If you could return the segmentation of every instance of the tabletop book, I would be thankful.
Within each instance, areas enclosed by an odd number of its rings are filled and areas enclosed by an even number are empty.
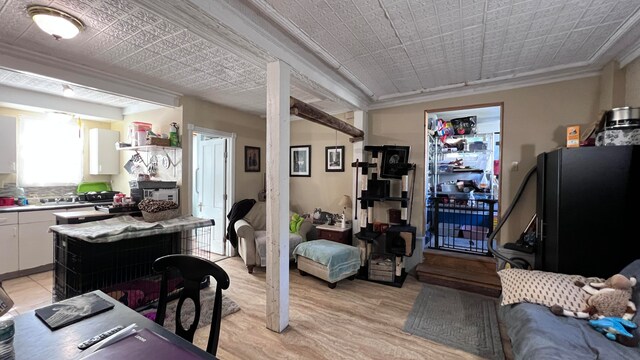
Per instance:
[[[161,360],[178,359],[182,360],[197,359],[202,359],[196,355],[186,350],[171,342],[163,337],[148,329],[142,329],[141,331],[135,332],[119,341],[104,347],[82,358],[82,360],[119,359],[148,359]]]
[[[39,318],[52,330],[56,330],[84,319],[114,308],[114,304],[94,293],[87,293],[58,302],[35,310],[35,314]]]

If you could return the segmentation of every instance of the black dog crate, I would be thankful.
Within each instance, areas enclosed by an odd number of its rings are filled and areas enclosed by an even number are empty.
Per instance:
[[[54,232],[55,259],[54,270],[54,280],[55,300],[59,301],[94,290],[108,290],[116,285],[146,278],[159,277],[152,269],[153,262],[159,257],[170,254],[181,253],[181,232],[148,236],[105,243],[92,243]]]
[[[53,231],[54,251],[54,286],[53,301],[59,301],[98,289],[133,309],[139,310],[153,304],[158,300],[162,276],[152,270],[153,263],[157,258],[171,254],[182,254],[198,256],[206,259],[210,258],[210,247],[213,223],[209,225],[181,226],[178,231],[149,234],[108,242],[91,242]],[[177,270],[168,274],[168,288],[170,298],[174,298],[182,287],[182,278]],[[201,282],[203,287],[208,286],[210,281],[208,277]]]

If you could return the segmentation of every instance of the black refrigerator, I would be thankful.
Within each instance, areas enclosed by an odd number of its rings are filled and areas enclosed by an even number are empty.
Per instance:
[[[596,147],[564,148],[537,155],[537,199],[536,204],[538,241],[536,251],[535,266],[537,270],[606,278],[616,273],[633,260],[640,258],[640,146],[606,146]]]

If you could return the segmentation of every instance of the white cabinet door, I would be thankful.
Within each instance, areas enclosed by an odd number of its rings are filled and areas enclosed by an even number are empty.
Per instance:
[[[28,225],[21,224],[19,228],[19,269],[21,270],[33,268],[39,266],[53,263],[53,234],[47,231],[50,226],[55,225],[55,221],[49,221],[26,224]]]
[[[89,130],[89,147],[90,169],[90,174],[94,175],[109,174],[119,174],[119,155],[115,147],[115,143],[119,141],[119,132],[111,130],[94,128]]]
[[[2,134],[2,139],[0,142],[0,174],[16,173],[16,156],[17,152],[16,147],[16,117],[0,116],[0,134]]]
[[[4,274],[10,272],[18,271],[19,267],[18,260],[18,225],[5,225],[0,227],[0,274]]]

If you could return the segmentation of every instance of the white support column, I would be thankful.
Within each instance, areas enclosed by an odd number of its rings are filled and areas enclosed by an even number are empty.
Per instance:
[[[354,112],[354,125],[355,127],[364,131],[364,136],[363,141],[353,143],[353,163],[357,160],[361,162],[366,158],[364,150],[364,146],[367,144],[368,134],[368,126],[367,111],[358,110]],[[360,220],[360,216],[357,221],[355,217],[360,215],[360,202],[356,199],[360,196],[360,192],[362,189],[362,183],[358,186],[355,185],[361,182],[361,175],[360,171],[356,172],[355,173],[353,167],[351,170],[354,175],[352,187],[352,197],[353,201],[352,208],[352,228],[354,233],[358,232],[360,228],[359,222]]]
[[[266,226],[267,234],[266,295],[266,325],[268,329],[280,333],[288,326],[289,320],[289,224],[288,220],[289,208],[289,168],[290,122],[289,104],[290,92],[290,67],[281,60],[267,64],[267,138],[266,149],[267,169],[267,221]]]

